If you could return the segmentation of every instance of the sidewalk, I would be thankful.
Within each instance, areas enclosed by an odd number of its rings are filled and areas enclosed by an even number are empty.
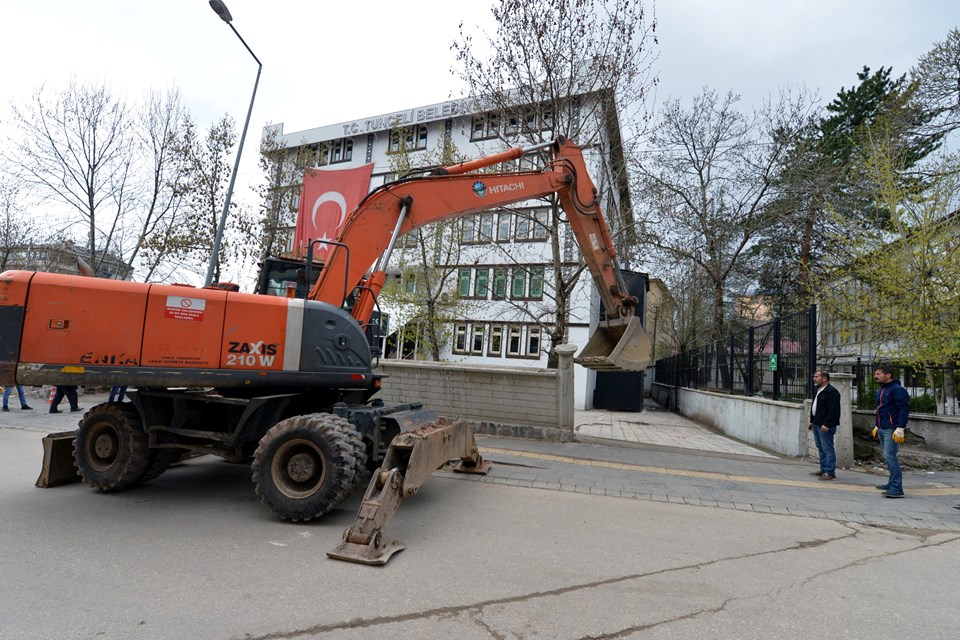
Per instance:
[[[577,441],[590,442],[616,441],[702,451],[772,458],[777,457],[760,449],[714,432],[695,422],[666,410],[650,399],[645,399],[643,412],[620,412],[592,409],[575,412],[575,432]]]

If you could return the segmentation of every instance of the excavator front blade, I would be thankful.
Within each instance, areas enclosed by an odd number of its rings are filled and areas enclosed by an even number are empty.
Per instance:
[[[42,469],[35,485],[42,488],[51,487],[78,481],[80,480],[75,463],[73,451],[77,430],[49,434],[42,439],[43,451],[43,460]]]
[[[651,364],[651,345],[638,317],[634,316],[626,319],[601,320],[587,344],[578,356],[574,358],[575,362],[586,368],[603,371],[635,371],[644,369]]]

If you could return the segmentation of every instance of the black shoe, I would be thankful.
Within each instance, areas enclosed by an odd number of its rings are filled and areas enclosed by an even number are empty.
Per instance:
[[[21,407],[21,410],[32,410],[32,407],[25,405]]]
[[[62,413],[60,410],[51,408],[49,411],[49,413]]]
[[[70,410],[72,412],[82,411],[82,408],[78,407],[71,407]]]
[[[836,475],[832,474],[825,473],[821,475],[820,480],[825,481],[836,480]]]
[[[889,490],[889,485],[885,484],[879,484],[874,486],[876,487],[874,488],[885,491]]]
[[[821,469],[820,471],[814,472],[810,472],[809,476],[810,475],[819,477],[823,475],[824,473]]]
[[[888,491],[882,495],[886,498],[903,498],[905,497],[904,493],[900,492],[901,493],[892,493]]]
[[[2,411],[7,412],[9,411],[9,408],[7,407],[2,407]]]

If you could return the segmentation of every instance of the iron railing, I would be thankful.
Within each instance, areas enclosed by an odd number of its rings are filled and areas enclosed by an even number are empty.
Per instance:
[[[960,415],[960,399],[958,399],[957,376],[957,366],[930,366],[918,367],[886,362],[862,361],[859,357],[855,363],[823,363],[820,367],[830,371],[849,373],[855,376],[852,390],[854,407],[862,409],[875,409],[875,395],[878,388],[873,375],[877,366],[886,365],[894,367],[896,375],[910,395],[912,412],[940,415]]]
[[[657,360],[655,367],[656,381],[661,384],[742,395],[769,397],[773,399],[800,402],[812,395],[812,376],[816,369],[816,307],[812,306],[807,310],[768,322],[691,350]]]

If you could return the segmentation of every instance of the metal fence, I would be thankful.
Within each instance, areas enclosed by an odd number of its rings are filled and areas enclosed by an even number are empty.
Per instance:
[[[829,371],[849,373],[855,376],[853,384],[853,404],[858,409],[875,409],[875,396],[878,386],[872,375],[878,365],[892,366],[896,371],[896,376],[907,390],[911,398],[911,412],[941,415],[960,415],[960,403],[957,392],[957,367],[940,367],[934,366],[916,367],[893,363],[862,361],[858,358],[855,363],[824,363],[820,367]]]
[[[674,386],[800,402],[812,395],[812,376],[816,368],[816,307],[812,306],[809,310],[774,320],[691,350],[656,361],[656,382]]]

